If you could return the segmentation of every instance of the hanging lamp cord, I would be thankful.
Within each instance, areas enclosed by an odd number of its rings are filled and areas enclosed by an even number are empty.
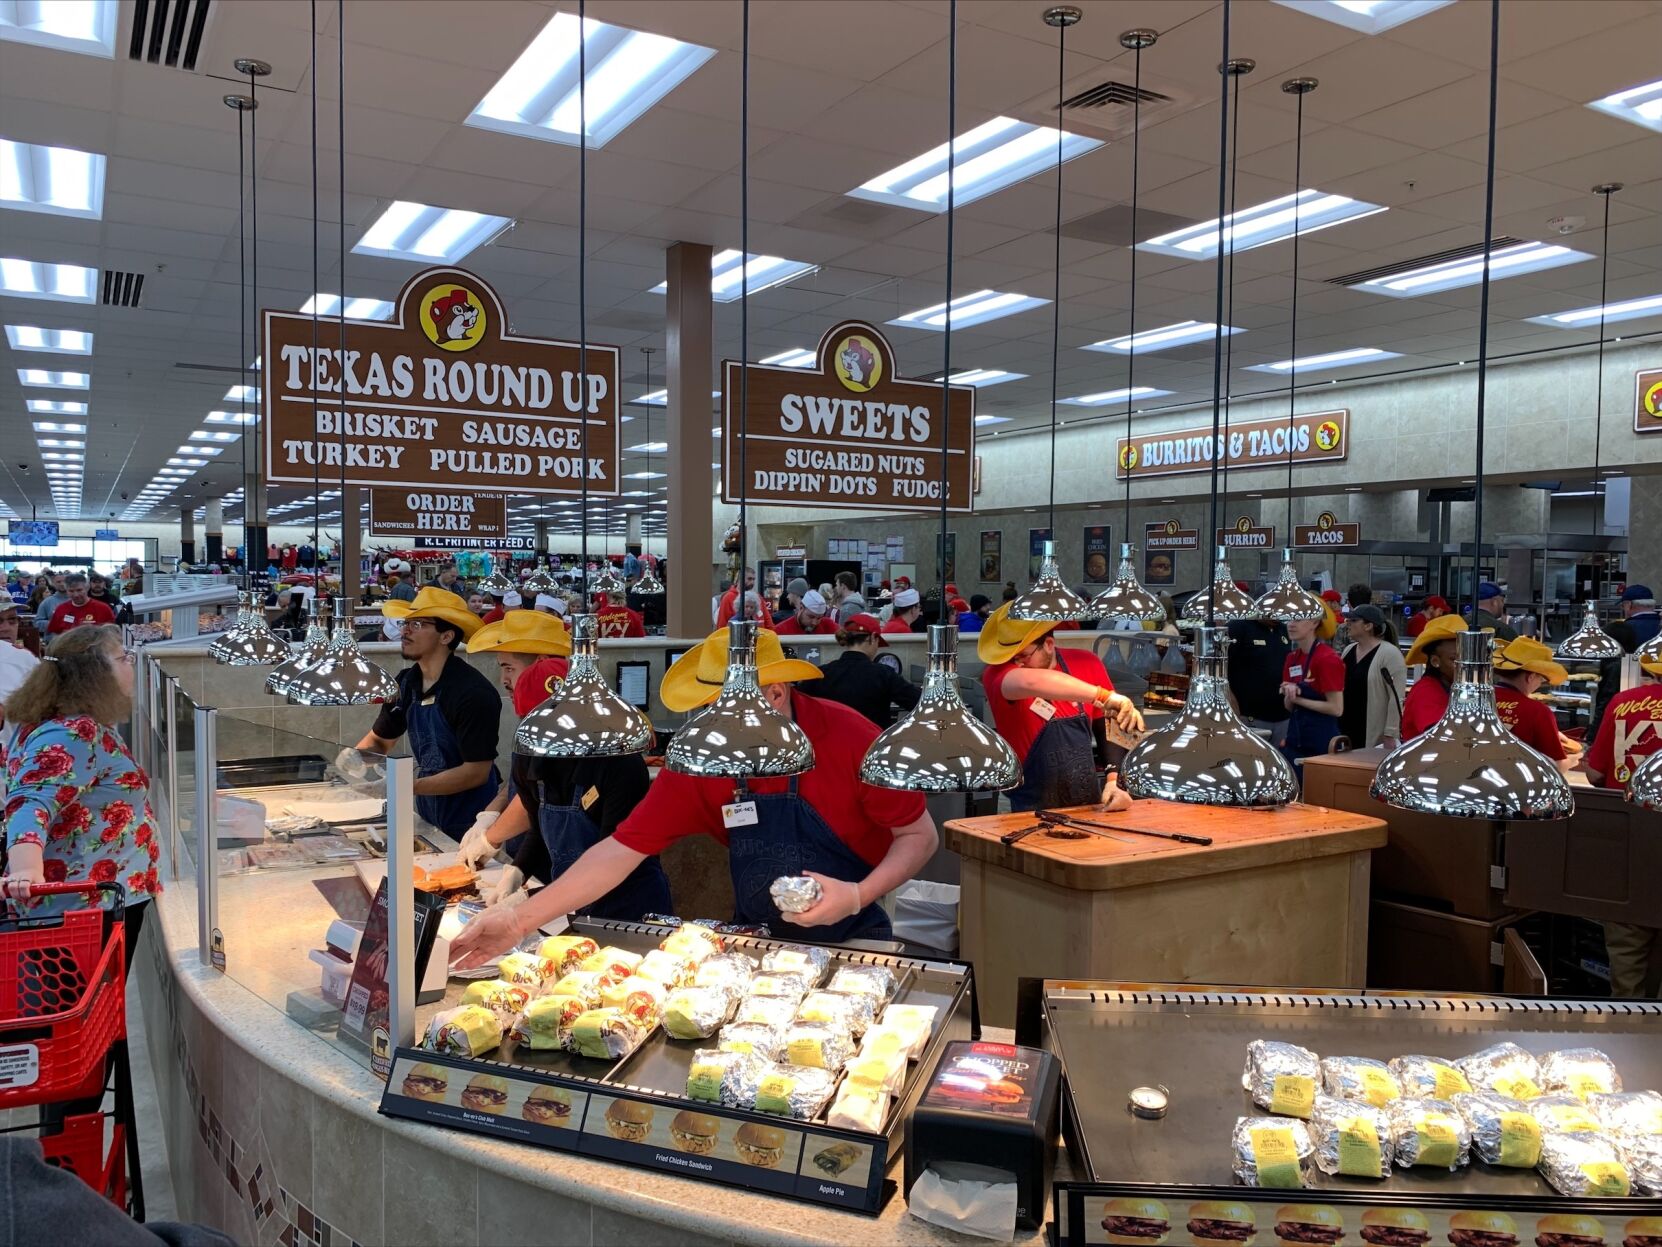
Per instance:
[[[1059,368],[1060,297],[1061,231],[1063,199],[1063,124],[1066,24],[1057,24],[1058,38],[1057,46],[1058,58],[1057,96],[1056,187],[1054,222],[1054,240],[1053,334],[1052,339],[1050,463],[1046,538],[1054,543],[1056,537],[1054,516],[1055,498]]]
[[[1144,48],[1140,46],[1134,49],[1132,184],[1129,258],[1130,270],[1125,415],[1125,455],[1133,448],[1132,421],[1135,385],[1137,260],[1140,152],[1141,62]],[[1131,541],[1132,491],[1133,464],[1123,461],[1120,465],[1125,473],[1124,498],[1124,542]]]
[[[1226,169],[1229,133],[1229,91],[1227,82],[1220,94],[1220,149],[1218,195],[1218,256],[1215,287],[1215,314],[1212,440],[1216,451],[1221,426],[1225,264],[1224,241],[1224,224],[1227,188]],[[1219,522],[1219,454],[1213,453],[1211,467],[1211,534],[1215,537]],[[1222,63],[1228,63],[1230,46],[1231,0],[1224,0],[1222,8]],[[1214,588],[1207,599],[1207,628],[1215,626],[1215,614],[1218,595]]]
[[[1485,433],[1489,306],[1491,289],[1491,265],[1496,169],[1500,16],[1500,0],[1491,0],[1491,36],[1485,202],[1483,229],[1483,264],[1480,299],[1476,397],[1474,550],[1473,555],[1473,622],[1476,618],[1476,592],[1481,579],[1485,477]]]
[[[1235,289],[1235,232],[1232,221],[1236,211],[1239,161],[1240,85],[1244,73],[1231,73],[1234,112],[1232,127],[1228,205],[1229,228],[1227,245],[1228,257],[1227,300],[1224,319],[1218,331],[1224,335],[1225,350],[1223,416],[1223,444],[1216,448],[1222,461],[1221,488],[1227,502],[1230,465],[1228,447],[1231,419],[1233,334],[1226,332],[1233,319],[1233,304]]]
[[[259,349],[258,242],[258,120],[257,75],[250,69],[248,77],[251,106],[249,110],[249,314],[255,326],[255,345]],[[256,496],[259,490],[259,482],[269,475],[269,461],[261,468],[263,422],[260,417],[260,406],[256,406],[253,426],[249,424],[248,401],[253,385],[248,375],[252,372],[252,359],[245,366],[245,387],[242,392],[241,429],[245,460],[248,452],[247,440],[254,436]],[[246,588],[252,589],[252,551],[245,549],[245,562],[250,570]],[[262,356],[259,372],[259,386],[263,401],[266,366]],[[246,539],[251,500],[244,498],[245,547],[249,545]],[[269,516],[262,516],[261,527],[268,530]]]
[[[314,569],[320,548],[319,533],[321,505],[320,468],[323,447],[317,432],[318,416],[320,360],[319,327],[320,288],[319,279],[319,249],[320,245],[318,140],[317,49],[317,1],[310,0],[311,73],[310,158],[312,201],[311,239],[312,247],[312,267],[311,300],[312,344],[309,381],[312,394],[312,428],[314,480],[312,543]],[[344,285],[339,295],[344,304]]]
[[[1610,211],[1611,198],[1619,186],[1612,183],[1595,188],[1604,200],[1599,320],[1598,333],[1593,480],[1593,504],[1592,511],[1594,536],[1599,535],[1601,524],[1601,477],[1600,464],[1602,413],[1603,360],[1605,348]]]
[[[248,322],[245,221],[245,112],[240,107],[237,111],[238,129],[239,280],[239,351],[244,362],[241,367],[244,379],[242,409],[245,417],[247,406],[247,387],[251,385],[247,336]],[[249,591],[252,571],[252,553],[250,544],[248,519],[251,500],[248,496],[247,426],[245,420],[240,439],[241,479],[244,496],[242,521],[244,554],[241,582],[243,591]]]
[[[738,566],[735,581],[735,613],[741,620],[746,618],[745,583],[748,553],[748,525],[747,512],[748,378],[749,362],[748,313],[749,217],[748,210],[749,176],[748,138],[749,130],[750,0],[742,0],[741,70],[741,147],[740,170],[741,230],[740,264],[741,268],[741,363],[739,373],[739,461],[740,481],[738,493]]]
[[[347,283],[346,211],[345,104],[344,48],[345,44],[344,15],[344,0],[337,0],[337,70],[338,84],[338,243],[340,255],[339,278],[340,283],[339,326],[340,367],[344,371],[347,349],[346,299]],[[362,530],[359,513],[355,510],[349,515],[346,487],[345,422],[343,418],[340,422],[339,446],[340,450],[339,501],[342,522],[341,575],[341,592],[345,592],[347,551],[344,540],[347,523],[359,524],[360,534]],[[344,405],[345,387],[344,378],[341,383],[341,396]]]
[[[941,495],[939,547],[937,553],[937,583],[940,595],[939,622],[956,622],[948,617],[947,585],[948,501],[948,454],[952,399],[950,380],[952,369],[952,314],[955,228],[955,169],[957,0],[950,0],[949,7],[947,133],[948,163],[945,276],[946,292],[944,318],[942,386]]]
[[[1297,315],[1300,263],[1299,257],[1300,241],[1299,219],[1302,185],[1302,128],[1304,105],[1304,92],[1295,94],[1296,104],[1296,126],[1292,255],[1289,354],[1287,481],[1287,546],[1293,546],[1293,524],[1294,500],[1293,491],[1294,437],[1296,425],[1296,372],[1298,319]]]
[[[587,178],[586,69],[586,0],[578,0],[579,78],[579,267],[578,272],[579,318],[579,410],[581,467],[580,474],[582,517],[579,563],[580,611],[590,611],[588,585],[588,540],[589,518],[588,493],[588,432],[587,401],[589,388],[586,347],[586,236]],[[539,496],[539,517],[542,510]]]

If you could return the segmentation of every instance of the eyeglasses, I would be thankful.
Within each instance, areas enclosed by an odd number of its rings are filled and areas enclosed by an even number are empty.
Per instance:
[[[406,632],[436,626],[433,621],[425,619],[406,619],[401,622],[402,629]]]

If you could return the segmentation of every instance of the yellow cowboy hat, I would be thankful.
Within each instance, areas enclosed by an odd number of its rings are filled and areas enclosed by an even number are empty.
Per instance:
[[[459,630],[465,639],[470,638],[481,625],[479,617],[473,614],[456,595],[448,591],[430,586],[421,589],[411,601],[392,599],[380,604],[384,617],[392,619],[427,619],[441,621]]]
[[[1405,658],[1405,663],[1410,666],[1425,663],[1427,650],[1438,642],[1456,637],[1468,629],[1467,621],[1463,617],[1451,613],[1437,618],[1428,622],[1421,633],[1414,641]]]
[[[571,638],[563,619],[540,611],[513,610],[506,613],[502,619],[482,626],[468,641],[468,652],[475,654],[497,651],[522,654],[549,655],[569,657],[572,652]]]
[[[682,712],[698,709],[716,698],[725,680],[728,664],[728,630],[724,628],[711,633],[704,641],[685,652],[667,671],[660,685],[660,698],[666,710]],[[821,669],[806,661],[786,657],[777,636],[773,631],[763,628],[757,631],[756,655],[759,685],[794,682],[821,678]]]
[[[977,638],[977,654],[981,661],[988,666],[996,666],[1008,662],[1023,649],[1040,641],[1058,625],[1054,622],[1016,620],[1009,617],[1010,602],[1006,601],[988,616]]]
[[[1662,679],[1662,658],[1655,659],[1641,659],[1639,665],[1643,671]],[[0,613],[5,609],[0,604]]]
[[[1493,667],[1498,672],[1527,671],[1545,677],[1549,685],[1560,685],[1568,679],[1567,668],[1553,660],[1551,647],[1533,638],[1520,636],[1512,640],[1496,645],[1493,654]]]
[[[1316,637],[1321,640],[1330,640],[1336,635],[1338,623],[1338,617],[1330,604],[1323,602],[1324,614],[1316,629]]]

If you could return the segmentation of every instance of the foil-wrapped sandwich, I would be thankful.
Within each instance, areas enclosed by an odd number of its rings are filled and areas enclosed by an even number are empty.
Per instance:
[[[792,1065],[810,1067],[835,1072],[841,1070],[854,1051],[854,1042],[846,1029],[818,1022],[798,1022],[786,1031],[784,1038],[787,1059]]]
[[[1504,1042],[1482,1050],[1456,1062],[1457,1067],[1466,1078],[1474,1091],[1490,1091],[1515,1099],[1530,1100],[1541,1094],[1541,1081],[1538,1061],[1531,1053],[1513,1043]]]
[[[596,942],[588,937],[571,935],[558,935],[545,938],[538,944],[537,955],[554,964],[556,975],[563,977],[579,967],[582,962],[600,950]]]
[[[754,1054],[771,1062],[780,1060],[784,1053],[784,1031],[782,1027],[774,1027],[758,1023],[734,1022],[723,1027],[720,1032],[717,1045],[720,1050]]]
[[[510,1018],[519,1012],[530,998],[532,989],[526,985],[513,983],[500,979],[477,981],[470,983],[464,991],[461,1002],[465,1005],[477,1005],[490,1010],[504,1020]]]
[[[1655,1090],[1589,1096],[1589,1106],[1615,1143],[1628,1169],[1631,1182],[1635,1190],[1645,1195],[1662,1196],[1662,1097]]]
[[[1471,1084],[1453,1063],[1436,1057],[1421,1055],[1405,1055],[1387,1062],[1390,1071],[1397,1080],[1404,1097],[1414,1099],[1433,1099],[1452,1100],[1455,1095],[1472,1091]]]
[[[747,995],[786,998],[794,1002],[799,1002],[811,991],[812,984],[809,976],[803,973],[789,972],[771,973],[765,972],[752,977],[747,988]]]
[[[755,963],[742,953],[733,952],[713,956],[698,964],[693,980],[693,985],[703,987],[732,985],[746,992],[756,970]]]
[[[664,1004],[661,1021],[667,1033],[677,1039],[709,1038],[724,1024],[735,1006],[737,998],[731,986],[689,987],[678,988],[670,994]]]
[[[695,963],[689,957],[659,949],[655,949],[648,952],[634,972],[637,976],[654,980],[671,989],[691,983],[695,972]]]
[[[868,995],[877,1000],[879,1009],[893,996],[895,988],[895,977],[892,970],[883,965],[858,965],[839,968],[832,977],[827,989],[839,993]]]
[[[808,978],[810,987],[818,986],[827,975],[830,965],[830,953],[824,948],[811,945],[791,945],[773,949],[764,956],[762,970],[766,973],[800,973]]]
[[[1543,1138],[1541,1156],[1537,1167],[1540,1174],[1559,1194],[1569,1197],[1602,1196],[1626,1197],[1633,1191],[1630,1174],[1615,1144],[1608,1135],[1587,1133],[1564,1134],[1548,1132]]]
[[[783,876],[773,880],[769,889],[770,895],[776,907],[784,914],[800,914],[812,909],[823,897],[823,888],[817,880],[806,876]]]
[[[423,1046],[430,1050],[461,1057],[477,1057],[499,1047],[504,1025],[494,1012],[478,1005],[465,1005],[435,1014],[430,1020]]]
[[[722,936],[708,926],[694,923],[684,923],[680,928],[674,931],[658,945],[662,950],[692,959],[696,964],[725,950],[725,943]]]
[[[830,1098],[838,1075],[826,1069],[788,1065],[774,1065],[764,1073],[757,1084],[753,1106],[756,1110],[806,1120],[816,1117]]]
[[[1492,1165],[1511,1168],[1532,1168],[1538,1162],[1541,1150],[1542,1128],[1529,1103],[1488,1092],[1468,1092],[1455,1095],[1452,1102],[1470,1129],[1473,1150],[1479,1160]]]
[[[1298,1188],[1306,1185],[1308,1165],[1315,1149],[1305,1122],[1287,1117],[1243,1117],[1237,1119],[1232,1134],[1233,1171],[1238,1181],[1247,1186],[1277,1188]]]
[[[1590,1095],[1620,1093],[1623,1088],[1620,1074],[1611,1058],[1600,1050],[1588,1047],[1553,1050],[1540,1058],[1540,1081],[1543,1091],[1568,1093],[1584,1100]]]
[[[1376,1107],[1383,1107],[1402,1096],[1401,1087],[1385,1063],[1362,1057],[1341,1056],[1321,1058],[1320,1065],[1324,1092],[1330,1097],[1347,1100],[1362,1100]]]
[[[1464,1119],[1451,1102],[1432,1099],[1398,1099],[1387,1107],[1394,1143],[1395,1163],[1402,1168],[1420,1166],[1453,1170],[1465,1167],[1469,1162],[1471,1132]]]
[[[1393,1139],[1388,1115],[1380,1108],[1360,1099],[1343,1099],[1319,1094],[1315,1099],[1309,1129],[1315,1148],[1315,1164],[1325,1174],[1380,1179],[1389,1177],[1393,1158]]]
[[[1312,1112],[1314,1099],[1321,1078],[1320,1061],[1315,1053],[1298,1045],[1272,1040],[1255,1040],[1249,1043],[1242,1084],[1257,1105],[1279,1116],[1308,1118]]]
[[[880,1131],[889,1106],[890,1096],[879,1088],[845,1081],[832,1104],[827,1116],[827,1122],[833,1126],[876,1133]]]
[[[924,1005],[892,1004],[883,1011],[881,1025],[899,1032],[907,1041],[909,1059],[919,1060],[928,1046],[939,1011],[938,1006]]]
[[[623,1010],[614,1008],[602,1008],[583,1012],[570,1024],[570,1038],[575,1051],[582,1056],[597,1059],[618,1059],[634,1051],[644,1039],[647,1032],[635,1019]]]
[[[534,952],[516,951],[501,958],[498,969],[498,977],[502,980],[540,990],[543,985],[556,977],[556,963]]]
[[[575,971],[548,985],[545,989],[544,995],[571,997],[583,1001],[587,1008],[600,1007],[603,993],[608,984],[601,972],[589,971]]]
[[[754,1104],[757,1087],[763,1075],[773,1068],[771,1062],[754,1053],[712,1049],[697,1049],[688,1073],[687,1093],[690,1098],[710,1103],[719,1103],[729,1107],[749,1108]]]
[[[873,1024],[879,1003],[870,995],[857,995],[821,990],[810,993],[798,1008],[796,1016],[799,1021],[825,1023],[845,1031],[857,1039]]]
[[[1528,1109],[1546,1133],[1599,1133],[1604,1128],[1589,1107],[1575,1096],[1566,1094],[1542,1095],[1528,1102]]]
[[[575,1021],[589,1011],[577,997],[549,995],[530,1001],[510,1025],[510,1033],[516,1044],[535,1050],[577,1050],[571,1027]]]
[[[750,995],[742,1000],[734,1016],[734,1023],[757,1023],[777,1029],[782,1029],[793,1022],[798,1001],[790,996],[766,996]]]
[[[580,963],[581,970],[596,972],[608,981],[615,982],[631,976],[642,961],[642,955],[621,948],[609,946],[600,949]]]
[[[879,1029],[868,1032],[858,1052],[848,1065],[846,1073],[848,1081],[862,1083],[878,1087],[888,1094],[898,1095],[903,1088],[908,1067],[908,1051],[902,1038],[897,1032]]]

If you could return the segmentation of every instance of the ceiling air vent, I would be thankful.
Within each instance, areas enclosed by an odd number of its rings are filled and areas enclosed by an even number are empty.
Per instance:
[[[142,274],[105,270],[102,275],[102,286],[101,303],[107,306],[136,308],[140,306],[145,278]]]
[[[1137,88],[1130,84],[1109,80],[1078,92],[1063,102],[1063,111],[1090,108],[1101,108],[1113,105],[1129,106],[1139,99],[1146,106],[1168,102],[1172,97],[1155,91]]]
[[[130,60],[195,72],[205,30],[213,0],[135,0],[128,54]]]
[[[1482,242],[1466,246],[1408,259],[1391,264],[1327,279],[1328,284],[1349,287],[1370,281],[1437,264],[1481,256],[1484,249]],[[1508,235],[1494,238],[1491,245],[1494,250],[1521,244],[1522,240]]]

